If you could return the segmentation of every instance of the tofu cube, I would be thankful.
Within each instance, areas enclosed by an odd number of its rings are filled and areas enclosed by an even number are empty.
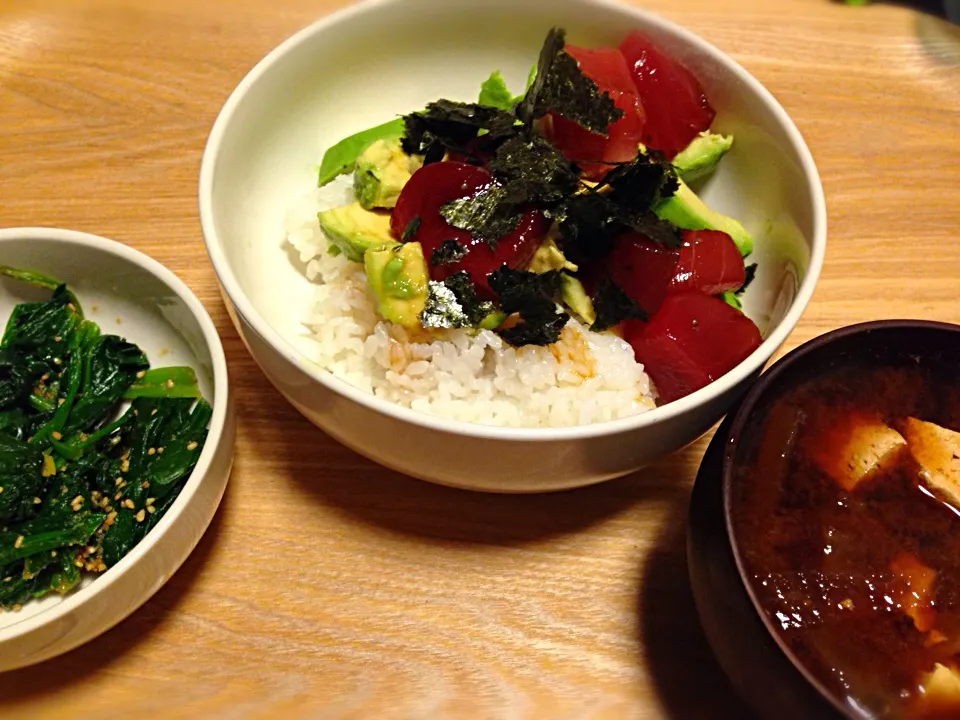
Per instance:
[[[943,498],[955,506],[960,507],[960,433],[911,417],[903,422],[902,431],[913,457],[921,467],[925,483]]]
[[[810,451],[811,457],[820,469],[829,475],[845,490],[849,492],[897,457],[906,445],[906,441],[901,434],[884,423],[879,415],[857,412],[848,412],[838,416],[823,427],[817,434]]]
[[[960,698],[960,674],[954,668],[936,662],[933,671],[924,675],[920,684],[926,698],[932,701],[955,701]]]

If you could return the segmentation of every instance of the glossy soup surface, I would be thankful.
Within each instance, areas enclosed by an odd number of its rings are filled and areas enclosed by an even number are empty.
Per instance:
[[[757,598],[784,640],[804,664],[837,697],[865,717],[921,718],[960,717],[960,632],[960,503],[931,479],[928,468],[917,459],[913,441],[906,442],[908,418],[934,424],[944,431],[960,431],[960,384],[956,367],[925,368],[915,365],[834,371],[809,381],[780,398],[754,422],[762,424],[755,447],[740,447],[741,469],[736,480],[731,509],[737,545]],[[881,447],[894,447],[877,462],[871,454],[862,464],[854,439],[869,425],[868,435]],[[871,468],[858,482],[851,481],[863,467]]]

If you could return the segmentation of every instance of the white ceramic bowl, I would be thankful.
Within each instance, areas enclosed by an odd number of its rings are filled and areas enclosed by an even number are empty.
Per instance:
[[[788,336],[808,302],[822,265],[826,230],[825,203],[817,171],[803,139],[781,106],[752,76],[723,53],[691,33],[639,9],[600,0],[371,0],[340,11],[311,25],[273,50],[248,74],[226,102],[212,130],[201,165],[199,202],[203,233],[233,319],[249,350],[272,382],[311,421],[348,446],[382,464],[423,479],[459,487],[506,492],[535,492],[585,485],[628,473],[688,444],[716,423]],[[420,108],[439,97],[475,101],[480,83],[495,68],[501,69],[512,87],[520,87],[551,26],[566,28],[570,44],[616,46],[631,28],[642,29],[696,72],[718,112],[714,128],[735,134],[735,147],[701,192],[709,204],[742,220],[756,236],[757,279],[746,295],[746,310],[765,332],[765,343],[737,368],[704,389],[654,411],[618,421],[559,429],[508,429],[451,421],[395,406],[356,389],[313,364],[305,355],[300,323],[312,289],[281,245],[284,217],[290,206],[315,186],[315,169],[327,146],[356,131]]]
[[[0,229],[0,264],[37,270],[66,282],[75,290],[87,317],[99,324],[104,332],[122,335],[142,348],[153,365],[190,365],[196,370],[203,395],[214,407],[208,437],[194,470],[177,499],[155,528],[117,564],[97,577],[87,576],[79,588],[63,597],[53,596],[27,603],[19,612],[0,612],[0,672],[36,663],[67,651],[108,630],[138,608],[170,578],[194,548],[213,517],[225,489],[233,458],[235,431],[224,354],[215,326],[196,296],[173,273],[149,257],[120,243],[80,232],[42,228]],[[16,302],[47,297],[49,293],[5,278],[0,279],[0,317],[4,325]]]

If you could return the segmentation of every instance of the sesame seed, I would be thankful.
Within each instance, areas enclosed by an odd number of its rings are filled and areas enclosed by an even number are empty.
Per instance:
[[[0,487],[0,493],[4,492],[3,491],[3,487],[1,485]]]
[[[122,505],[127,508],[132,510],[133,508],[134,510],[135,505],[132,499],[128,498],[123,501]]]
[[[141,379],[146,376],[144,375],[146,374],[144,370],[142,370],[136,373],[136,377],[139,379]]]
[[[154,447],[150,447],[147,451],[147,454],[152,456],[153,455],[156,453],[156,449]]]
[[[8,576],[4,578],[4,582],[9,582],[13,580],[12,576]]]
[[[100,501],[98,505],[102,508],[106,508],[109,503],[109,497],[104,496]]]
[[[20,604],[16,604],[12,606],[12,610],[15,612],[20,610],[22,606]]]
[[[141,484],[141,488],[146,489],[150,487],[150,484],[148,480],[144,480]]]
[[[56,342],[60,342],[62,341],[62,337],[58,335],[54,337],[54,341]]]
[[[138,522],[142,522],[145,518],[145,513],[144,509],[141,509],[135,516],[136,521]]]
[[[156,510],[155,506],[151,505],[147,505],[146,508],[147,512],[151,514],[154,514]]]
[[[174,381],[171,379],[167,379],[167,380],[165,384],[168,389],[172,389],[175,385]]]
[[[82,559],[78,557],[74,559],[74,564],[77,568],[78,567],[82,568],[84,564]]]
[[[51,557],[56,557],[57,555],[57,551],[55,550],[51,550]]]
[[[20,535],[16,538],[16,539],[14,543],[14,548],[15,548],[19,549],[23,544],[24,540],[24,536]]]
[[[71,504],[74,505],[78,504],[82,504],[84,500],[83,496],[78,494],[72,501]]]
[[[68,309],[69,309],[72,311],[76,311],[76,307],[75,306],[72,302],[67,304]]]
[[[158,447],[157,449],[157,453],[161,455],[164,451],[164,447]]]
[[[122,491],[115,493],[114,498],[116,500],[120,500],[123,494]]]
[[[123,481],[123,477],[122,476],[118,476],[115,480],[115,485],[119,487]]]
[[[42,501],[40,497],[35,496],[33,499],[33,504],[40,504]]]
[[[151,411],[151,416],[155,415],[158,411],[157,408],[153,408]]]
[[[58,366],[62,364],[62,359],[58,357],[54,357],[56,358],[53,358],[53,363]]]
[[[151,497],[148,497],[146,501],[146,504],[149,505],[153,505],[155,501],[155,498]]]
[[[52,437],[57,440],[62,440],[62,435],[63,434],[58,431],[53,431],[51,434]]]
[[[187,450],[191,451],[197,448],[199,444],[195,441],[190,441],[186,446]]]

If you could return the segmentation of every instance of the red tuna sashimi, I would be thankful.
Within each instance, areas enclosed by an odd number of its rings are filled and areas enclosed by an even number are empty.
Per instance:
[[[554,113],[550,114],[550,125],[553,142],[566,156],[581,165],[587,177],[598,180],[610,167],[596,161],[611,163],[631,160],[636,156],[643,131],[645,114],[625,60],[618,50],[610,48],[586,49],[567,45],[565,50],[578,61],[581,71],[598,85],[599,90],[607,92],[617,107],[625,112],[622,117],[610,125],[606,136],[586,130],[575,122]]]
[[[669,57],[640,32],[634,31],[621,43],[620,50],[625,58],[646,115],[642,142],[649,147],[661,150],[671,159],[691,142],[697,134],[709,128],[716,114],[696,77],[679,63]]]
[[[441,280],[464,269],[476,285],[478,294],[486,300],[494,297],[486,277],[504,264],[514,268],[522,268],[528,265],[549,227],[549,222],[538,210],[523,213],[517,227],[498,241],[494,250],[484,240],[475,238],[468,231],[450,226],[439,212],[443,205],[458,198],[471,197],[489,186],[493,181],[489,172],[483,168],[459,162],[438,162],[426,165],[415,172],[402,190],[391,216],[391,232],[398,239],[402,238],[404,231],[415,217],[419,218],[419,227],[409,240],[420,242],[427,260],[431,279]],[[466,255],[456,262],[434,266],[430,261],[432,254],[447,239],[455,240],[467,249]]]
[[[669,285],[676,274],[679,255],[679,250],[675,248],[668,248],[651,240],[638,232],[630,231],[618,236],[611,251],[603,260],[607,275],[651,316],[658,311],[667,294]]]
[[[745,268],[742,256],[732,238],[725,232],[713,230],[684,230],[683,235],[684,243],[680,250],[676,271],[668,289],[670,293],[688,290],[698,290],[711,295],[718,294],[741,287],[745,280]]]
[[[660,403],[670,402],[689,394],[727,373],[754,351],[762,342],[759,330],[749,318],[720,299],[698,291],[686,291],[666,296],[659,311],[647,322],[631,320],[624,323],[624,337],[634,350],[637,361],[642,363],[656,386]]]

